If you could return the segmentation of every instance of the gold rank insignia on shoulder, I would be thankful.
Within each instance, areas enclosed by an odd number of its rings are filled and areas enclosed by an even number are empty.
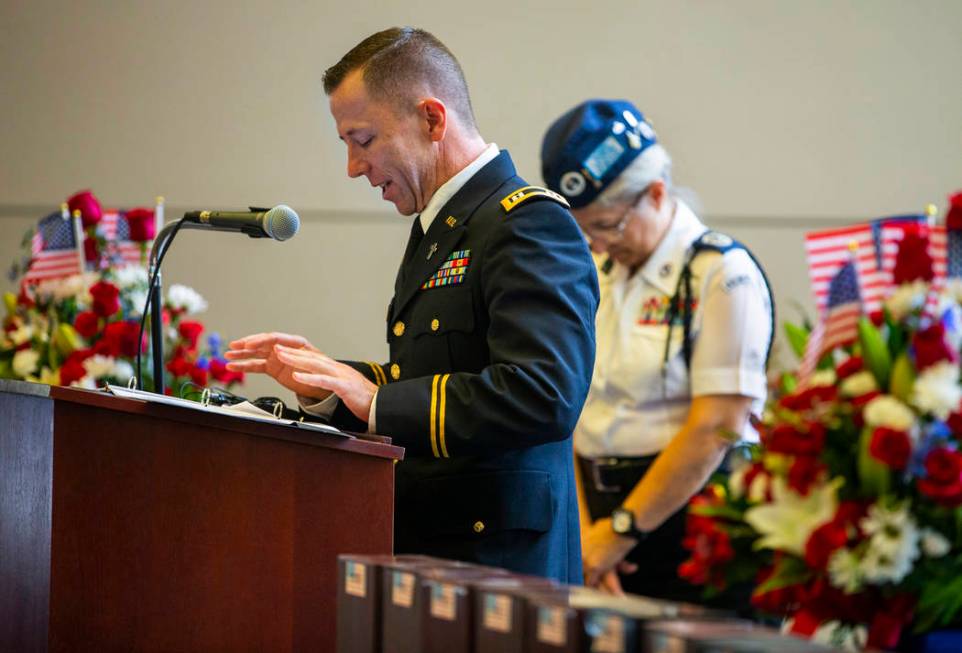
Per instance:
[[[555,192],[545,188],[537,186],[527,186],[516,190],[501,200],[500,202],[505,212],[508,213],[522,204],[530,200],[537,198],[544,198],[552,200],[567,208],[571,207],[565,198],[559,194]]]

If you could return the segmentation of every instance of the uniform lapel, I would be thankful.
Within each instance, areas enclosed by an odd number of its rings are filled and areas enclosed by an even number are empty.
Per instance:
[[[499,155],[480,170],[441,208],[410,260],[403,262],[398,277],[393,312],[389,320],[393,322],[415,295],[422,284],[442,265],[466,232],[466,225],[478,207],[501,185],[516,174],[508,151],[502,150]]]

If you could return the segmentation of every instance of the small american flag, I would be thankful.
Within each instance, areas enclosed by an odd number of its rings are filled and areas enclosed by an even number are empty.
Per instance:
[[[853,269],[860,283],[866,312],[880,311],[888,283],[880,266],[876,242],[871,224],[862,224],[853,226],[809,233],[805,238],[810,280],[816,301],[817,312],[821,316],[826,310],[831,283],[845,264],[853,263]]]
[[[79,217],[64,217],[63,212],[57,211],[40,220],[31,242],[31,260],[22,280],[21,284],[33,284],[45,280],[77,274],[83,272],[84,262],[79,236],[80,230]]]
[[[836,347],[847,345],[854,341],[858,332],[858,321],[863,309],[855,260],[853,259],[842,265],[829,284],[826,309],[823,317],[809,336],[798,377],[803,385],[807,384],[819,361],[825,353]]]
[[[142,243],[130,240],[129,228],[124,211],[113,209],[106,209],[103,214],[99,226],[108,244],[108,251],[110,256],[115,259],[120,266],[132,264],[142,265]]]

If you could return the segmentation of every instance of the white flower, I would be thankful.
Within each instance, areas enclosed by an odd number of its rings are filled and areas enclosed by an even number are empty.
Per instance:
[[[866,424],[873,427],[884,427],[907,432],[911,431],[916,419],[912,410],[896,398],[889,395],[882,395],[873,399],[864,407],[864,419]]]
[[[18,346],[32,339],[34,330],[32,326],[28,324],[24,324],[10,333],[9,337],[13,345]]]
[[[839,387],[839,391],[843,396],[852,397],[857,397],[879,389],[874,376],[870,371],[864,370],[843,379]]]
[[[128,291],[127,296],[131,304],[130,317],[139,317],[143,314],[143,310],[146,303],[148,293],[147,293],[146,289],[137,289]]]
[[[923,413],[930,413],[944,421],[952,411],[957,410],[962,399],[962,388],[959,384],[959,366],[948,361],[942,361],[927,368],[919,374],[915,381],[910,402]]]
[[[867,628],[863,625],[844,624],[836,620],[821,623],[811,637],[811,641],[846,651],[858,652],[864,650],[867,643]]]
[[[169,289],[167,295],[167,301],[174,310],[183,309],[189,315],[193,315],[202,312],[207,309],[208,305],[202,296],[190,287],[178,284],[174,284]]]
[[[921,532],[921,547],[923,552],[926,556],[935,558],[945,556],[949,551],[952,545],[945,536],[933,529],[925,528]]]
[[[112,370],[110,376],[122,382],[127,382],[130,378],[134,376],[134,368],[129,362],[123,359],[116,359]]]
[[[832,386],[836,384],[836,374],[834,370],[830,369],[823,370],[818,370],[812,374],[808,386],[809,387]]]
[[[928,285],[924,281],[918,280],[911,283],[902,284],[890,297],[885,300],[885,305],[894,321],[898,322],[911,312],[920,309],[924,305],[928,289]]]
[[[118,288],[125,289],[142,286],[146,288],[148,281],[148,275],[147,271],[143,266],[137,265],[128,265],[115,270],[114,281]]]
[[[919,557],[919,531],[916,523],[911,514],[908,502],[904,502],[893,507],[884,507],[877,503],[870,506],[867,516],[861,520],[860,525],[864,532],[869,535],[868,546],[859,568],[867,582],[879,584],[889,582],[900,583],[912,569],[914,561]]]
[[[15,352],[12,362],[13,371],[19,377],[26,378],[34,374],[37,368],[40,357],[40,353],[31,349],[26,349]]]
[[[814,530],[828,522],[834,517],[837,509],[837,491],[844,481],[838,477],[827,483],[814,487],[807,496],[802,496],[787,486],[783,478],[777,477],[772,480],[772,501],[749,509],[745,512],[744,520],[762,536],[755,544],[756,548],[767,548],[783,550],[803,557],[806,542]]]
[[[828,562],[828,570],[831,584],[850,594],[861,590],[864,581],[860,566],[859,558],[855,552],[847,548],[843,547],[832,553]]]
[[[83,366],[88,376],[94,379],[100,379],[112,375],[115,364],[115,358],[97,354],[88,358],[83,362]]]

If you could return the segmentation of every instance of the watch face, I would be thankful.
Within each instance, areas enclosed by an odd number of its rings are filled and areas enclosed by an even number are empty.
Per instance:
[[[631,514],[626,511],[619,510],[612,514],[612,527],[615,532],[624,534],[631,530],[632,522],[631,524],[633,518]]]

